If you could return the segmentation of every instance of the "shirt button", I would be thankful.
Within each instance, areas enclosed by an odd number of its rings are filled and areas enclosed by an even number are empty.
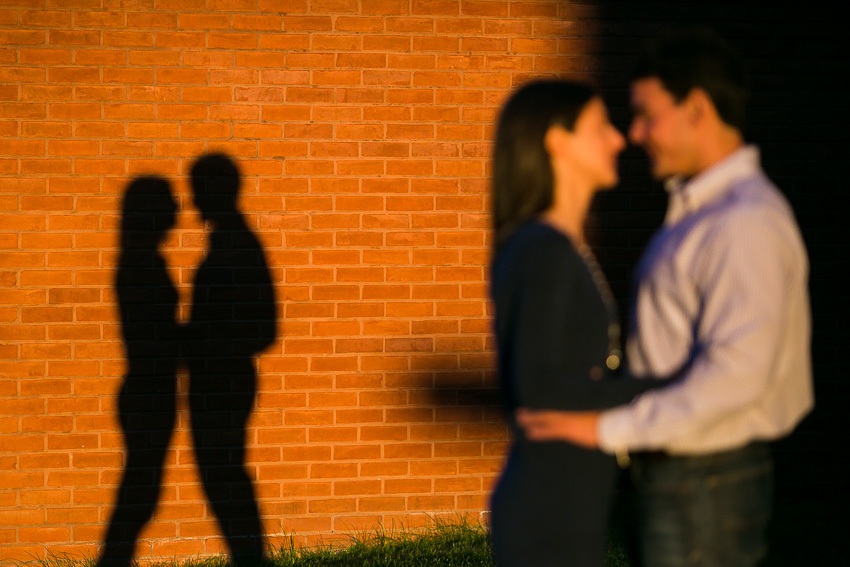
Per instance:
[[[595,381],[597,381],[601,379],[603,375],[603,371],[601,367],[597,366],[594,366],[589,369],[590,378]]]

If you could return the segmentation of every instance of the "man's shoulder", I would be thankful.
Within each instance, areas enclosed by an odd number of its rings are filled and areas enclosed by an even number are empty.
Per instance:
[[[702,215],[704,220],[714,228],[711,232],[757,232],[768,229],[799,232],[796,219],[788,199],[764,172],[760,170],[749,175],[737,178],[731,182],[721,198],[705,208]]]
[[[764,171],[760,169],[748,175],[737,179],[731,183],[727,194],[732,201],[730,204],[736,209],[746,212],[753,212],[754,210],[775,209],[779,212],[790,214],[792,210],[787,198],[777,185],[770,179]]]
[[[790,203],[777,186],[761,171],[752,175],[738,179],[731,184],[723,199],[707,214],[700,246],[704,259],[718,254],[724,256],[731,254],[738,256],[745,252],[769,255],[773,257],[787,257],[791,264],[805,263],[805,247],[801,233]]]

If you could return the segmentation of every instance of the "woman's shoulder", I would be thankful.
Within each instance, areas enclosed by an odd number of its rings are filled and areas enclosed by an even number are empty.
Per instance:
[[[492,270],[494,279],[506,278],[513,281],[518,276],[524,280],[549,279],[560,280],[573,277],[581,265],[581,260],[567,236],[544,222],[532,221],[520,227],[509,238],[501,248],[494,259]]]
[[[527,223],[518,228],[509,238],[498,255],[509,257],[514,256],[525,262],[532,262],[541,260],[560,261],[566,261],[577,255],[568,237],[564,234],[547,223],[535,220]]]

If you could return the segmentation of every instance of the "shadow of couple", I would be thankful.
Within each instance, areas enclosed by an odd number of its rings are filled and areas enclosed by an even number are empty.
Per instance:
[[[209,154],[197,159],[191,170],[192,198],[210,231],[206,253],[194,279],[190,322],[184,325],[176,321],[178,296],[159,248],[174,223],[178,208],[167,180],[152,176],[133,179],[124,194],[121,223],[121,249],[115,283],[128,368],[118,397],[118,411],[126,448],[126,462],[113,513],[97,566],[131,566],[138,535],[153,515],[161,492],[166,454],[177,420],[177,370],[184,364],[189,372],[188,401],[192,440],[203,488],[236,564],[260,564],[263,558],[263,532],[251,479],[245,468],[246,425],[258,391],[254,357],[275,342],[277,312],[271,276],[261,244],[236,206],[241,179],[235,163],[223,154]]]

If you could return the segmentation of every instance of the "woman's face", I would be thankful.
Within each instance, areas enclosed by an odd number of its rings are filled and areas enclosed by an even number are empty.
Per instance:
[[[610,188],[618,183],[617,158],[625,146],[624,137],[611,123],[604,103],[601,98],[597,97],[590,100],[580,114],[569,137],[569,149],[561,154],[571,174],[587,182],[595,188]]]

